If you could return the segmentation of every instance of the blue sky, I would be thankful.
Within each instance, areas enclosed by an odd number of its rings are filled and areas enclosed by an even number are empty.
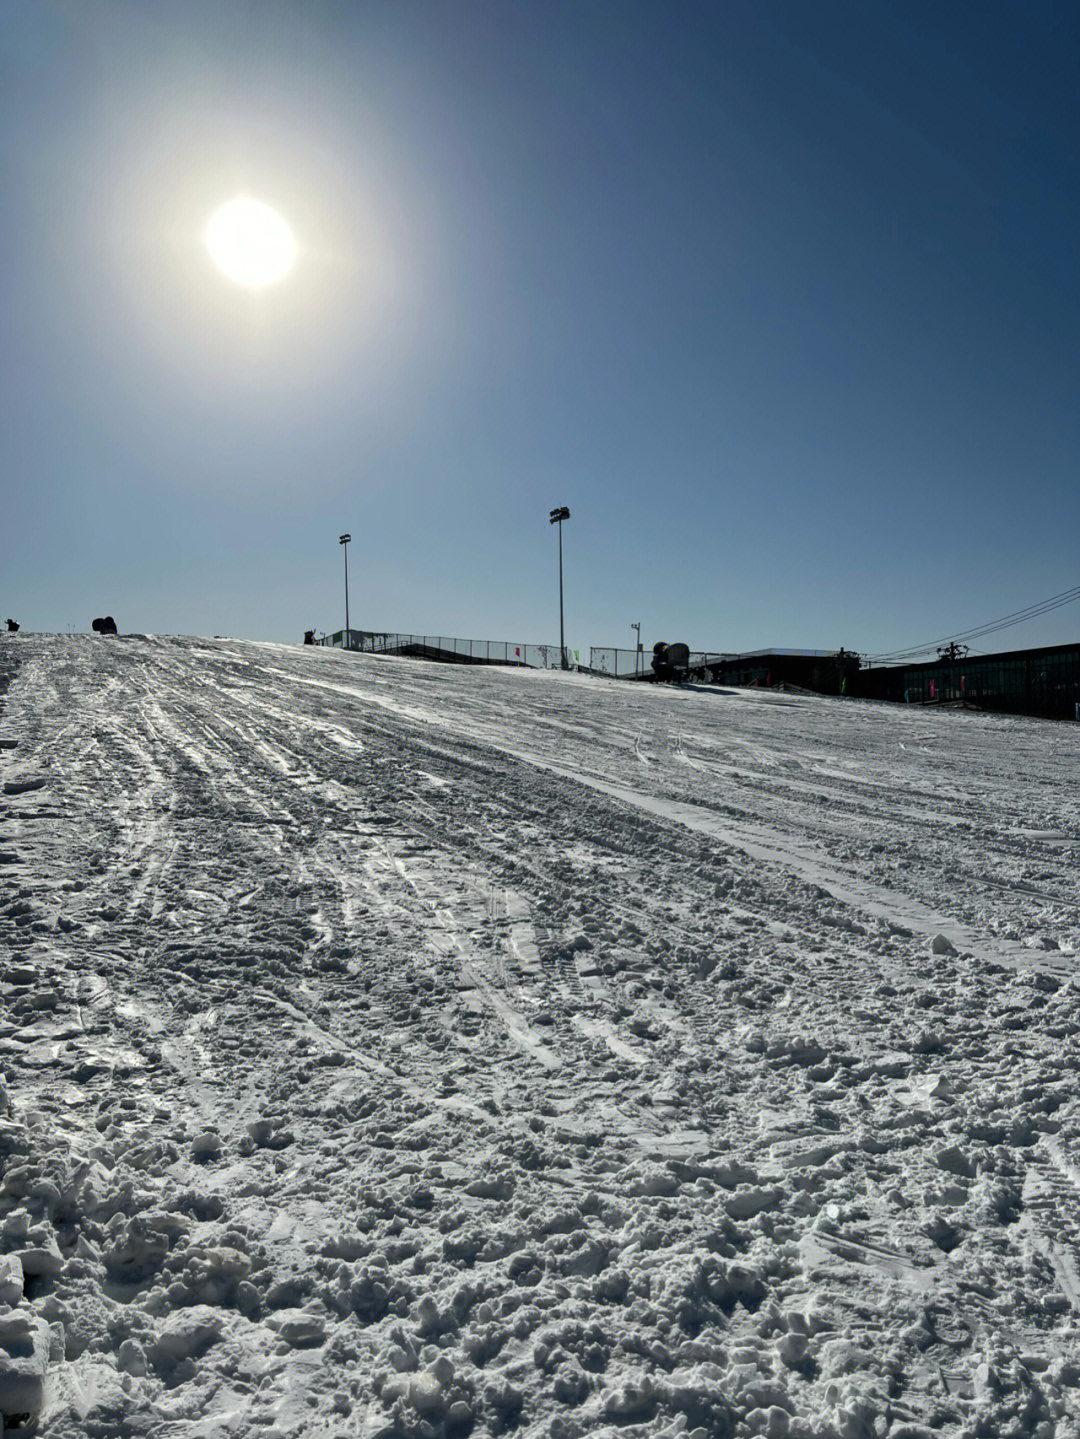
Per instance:
[[[1080,310],[1080,12],[1073,4],[851,1],[352,0],[348,3],[5,0],[0,46],[2,358],[0,609],[33,630],[81,629],[107,611],[126,629],[284,639],[343,623],[340,531],[349,530],[353,626],[536,641],[558,638],[557,555],[547,510],[565,503],[567,640],[575,646],[663,638],[715,649],[840,646],[878,653],[964,629],[1077,585]],[[287,279],[260,293],[239,289],[213,268],[201,238],[211,212],[238,192],[272,203],[294,228],[301,254]],[[982,649],[1080,640],[1076,605],[979,643]]]

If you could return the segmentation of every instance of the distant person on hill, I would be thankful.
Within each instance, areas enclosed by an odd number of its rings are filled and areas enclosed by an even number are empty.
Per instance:
[[[116,623],[112,616],[108,616],[95,618],[92,623],[92,629],[97,633],[104,635],[117,635],[118,632]]]
[[[837,653],[837,664],[839,679],[839,693],[843,696],[847,696],[849,689],[849,681],[861,670],[862,662],[860,655],[854,652],[848,652],[842,646]]]
[[[13,633],[18,632],[20,628],[19,623],[14,619],[9,617],[6,621],[7,631]]]
[[[315,645],[315,633],[314,629],[309,629],[304,632],[304,645]]]

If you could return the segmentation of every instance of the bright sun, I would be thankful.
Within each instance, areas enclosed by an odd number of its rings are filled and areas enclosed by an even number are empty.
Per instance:
[[[282,279],[292,267],[297,251],[296,243],[288,224],[278,212],[268,205],[249,197],[238,197],[223,205],[210,220],[205,233],[205,242],[212,258],[225,275],[237,283],[254,289],[266,287]]]

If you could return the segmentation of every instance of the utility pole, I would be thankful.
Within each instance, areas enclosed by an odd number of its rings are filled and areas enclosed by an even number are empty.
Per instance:
[[[564,671],[569,669],[565,645],[563,595],[562,521],[570,518],[570,511],[565,505],[551,510],[549,514],[549,523],[558,525],[559,547],[559,595],[560,617],[560,645],[561,667]]]
[[[339,536],[339,545],[344,547],[345,598],[345,628],[343,648],[348,649],[350,645],[348,578],[347,548],[351,538],[350,534],[346,533]]]
[[[639,664],[642,648],[640,638],[640,622],[633,622],[630,626],[636,633],[635,666],[635,677],[639,671]]]

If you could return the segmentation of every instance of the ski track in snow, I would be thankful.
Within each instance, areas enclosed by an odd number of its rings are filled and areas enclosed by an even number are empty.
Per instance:
[[[0,1409],[19,1430],[56,1436],[368,1436],[434,1439],[513,1434],[874,1439],[1007,1433],[1053,1439],[1080,1433],[1080,1109],[1076,1092],[1080,730],[1063,725],[751,691],[659,688],[570,675],[459,667],[230,640],[17,636],[0,646]]]

